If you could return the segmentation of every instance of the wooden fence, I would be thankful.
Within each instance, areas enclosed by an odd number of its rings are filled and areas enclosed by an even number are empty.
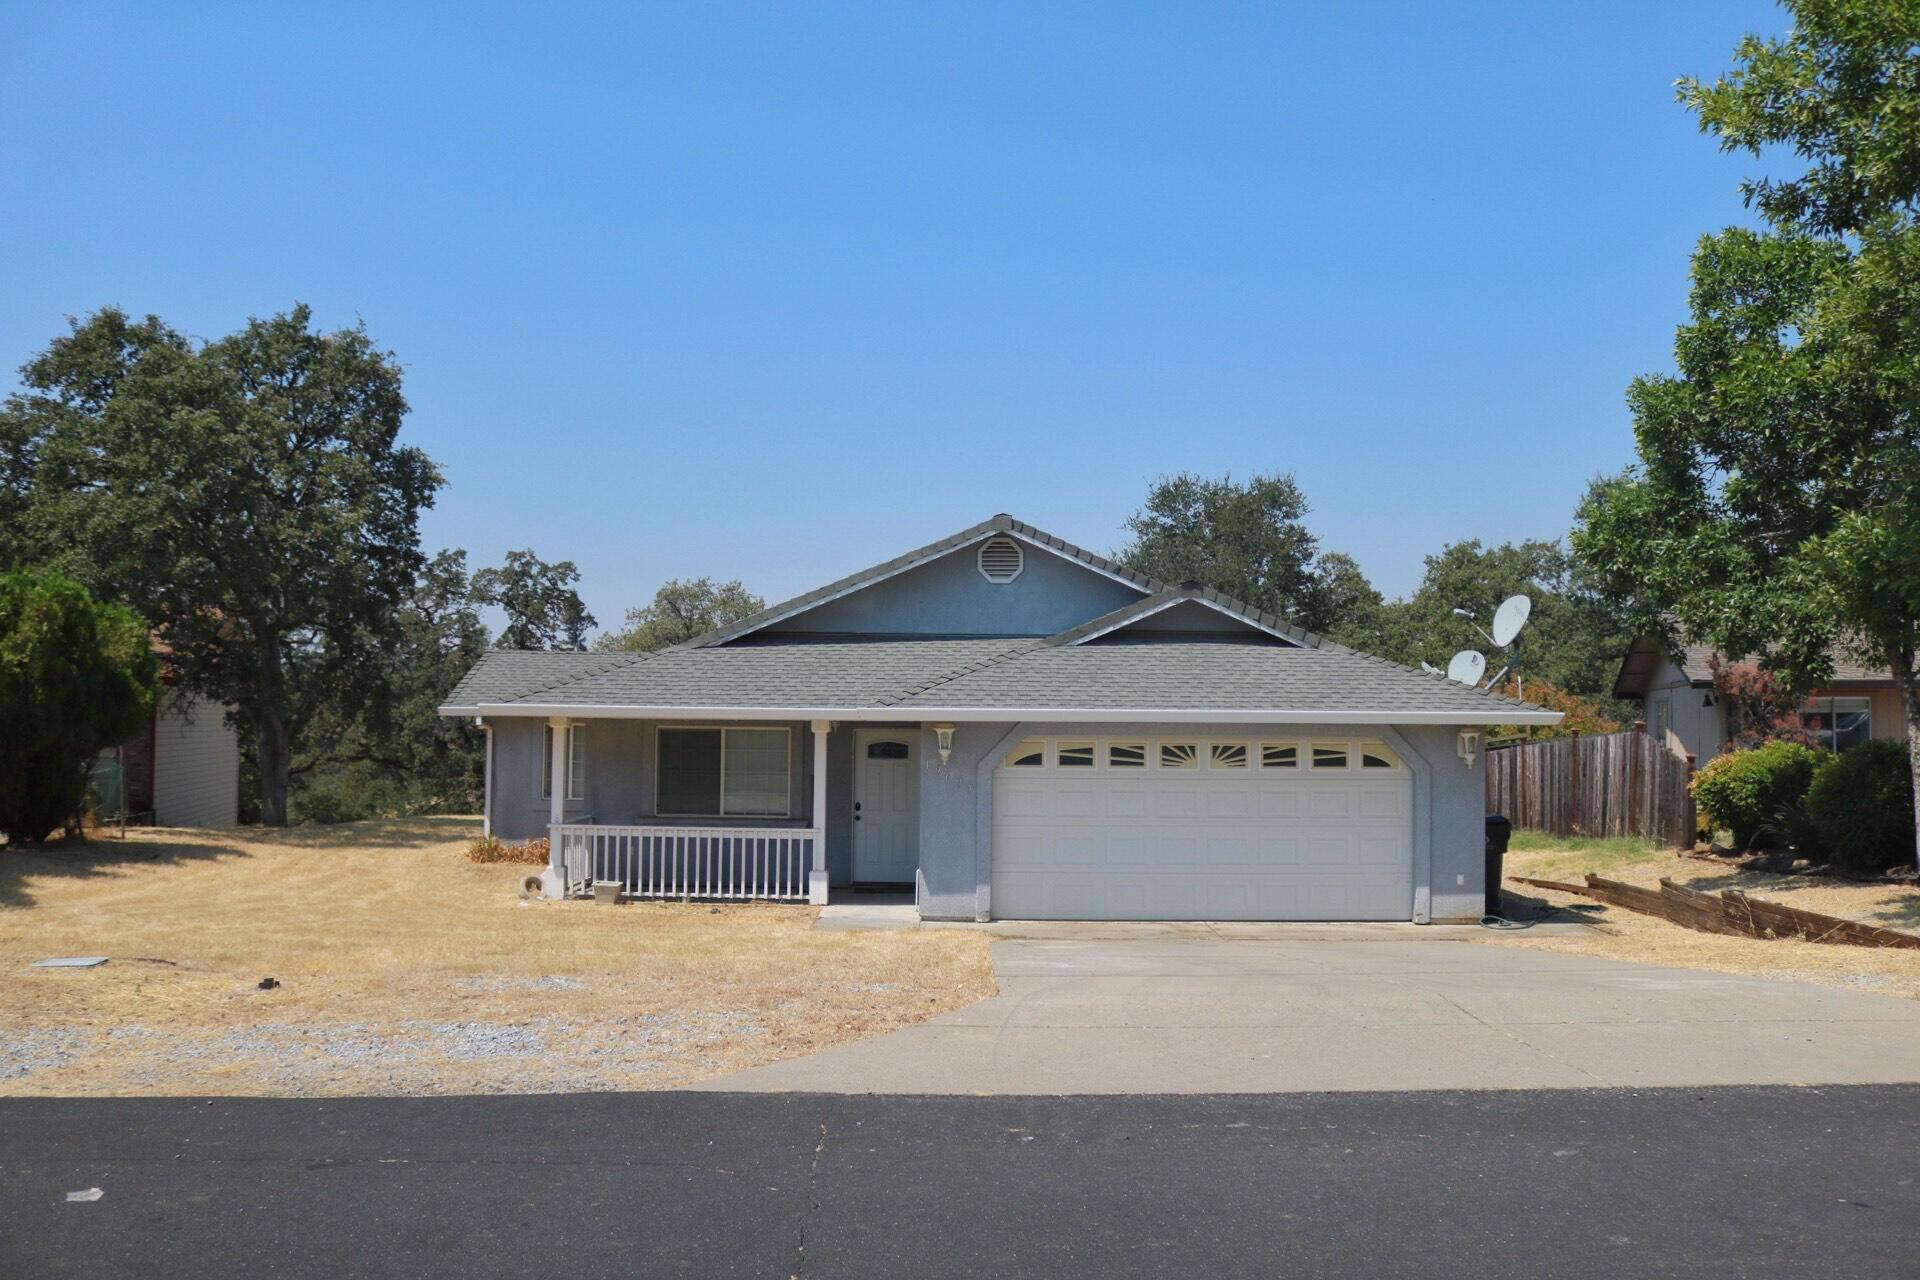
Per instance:
[[[1486,753],[1486,812],[1507,816],[1516,828],[1538,829],[1560,835],[1639,836],[1664,842],[1671,847],[1691,847],[1695,837],[1696,812],[1688,786],[1693,770],[1693,762],[1643,732],[1629,731],[1605,735],[1564,737],[1493,748]]]

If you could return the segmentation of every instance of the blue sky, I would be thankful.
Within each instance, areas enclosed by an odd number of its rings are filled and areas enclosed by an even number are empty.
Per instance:
[[[802,590],[1005,509],[1095,550],[1111,550],[1156,474],[1294,471],[1325,547],[1349,551],[1390,595],[1417,583],[1422,558],[1450,540],[1559,536],[1588,480],[1631,459],[1624,389],[1635,374],[1667,368],[1696,236],[1744,217],[1735,184],[1753,163],[1720,155],[1671,97],[1676,75],[1719,73],[1742,33],[1785,26],[1771,3],[1638,4],[501,6],[9,4],[0,18],[0,364],[15,368],[78,315],[111,303],[208,338],[304,299],[329,327],[361,320],[407,367],[410,439],[437,458],[450,483],[423,524],[428,547],[464,546],[477,568],[522,545],[581,566],[584,596],[606,626],[672,576],[736,576],[771,599]]]

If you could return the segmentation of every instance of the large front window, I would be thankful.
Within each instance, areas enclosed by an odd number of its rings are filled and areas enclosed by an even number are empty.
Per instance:
[[[702,816],[781,817],[790,815],[790,734],[785,728],[663,728],[659,731],[656,812],[664,816]]]
[[[1802,712],[1803,722],[1816,736],[1822,746],[1837,752],[1869,740],[1871,736],[1870,699],[1863,697],[1823,697],[1809,700]]]

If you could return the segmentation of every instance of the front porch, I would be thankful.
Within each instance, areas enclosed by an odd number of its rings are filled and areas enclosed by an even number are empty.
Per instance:
[[[568,897],[590,895],[596,883],[617,883],[624,897],[802,901],[824,906],[828,897],[827,830],[830,720],[815,720],[799,725],[693,723],[670,725],[619,724],[554,716],[546,721],[544,760],[548,806],[549,863]],[[604,796],[637,807],[639,816],[579,810]],[[596,724],[607,726],[600,744],[589,736]],[[803,728],[811,737],[796,743]]]
[[[590,896],[596,883],[618,885],[623,897],[655,899],[764,900],[821,904],[856,885],[913,893],[919,882],[919,778],[923,752],[923,726],[912,722],[886,724],[809,721],[654,719],[558,716],[487,719],[488,832],[510,839],[548,836],[550,868],[567,896]]]
[[[605,825],[589,821],[551,824],[550,862],[569,897],[590,896],[596,883],[618,883],[622,896],[634,898],[803,901],[823,906],[828,900],[828,872],[824,860],[825,832],[818,828]]]

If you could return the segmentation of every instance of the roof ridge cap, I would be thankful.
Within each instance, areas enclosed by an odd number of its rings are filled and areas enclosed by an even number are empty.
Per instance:
[[[1047,646],[1047,638],[1026,638],[1007,649],[973,661],[926,679],[898,691],[877,697],[876,706],[891,706],[898,705],[921,694],[970,674],[1005,662]]]

